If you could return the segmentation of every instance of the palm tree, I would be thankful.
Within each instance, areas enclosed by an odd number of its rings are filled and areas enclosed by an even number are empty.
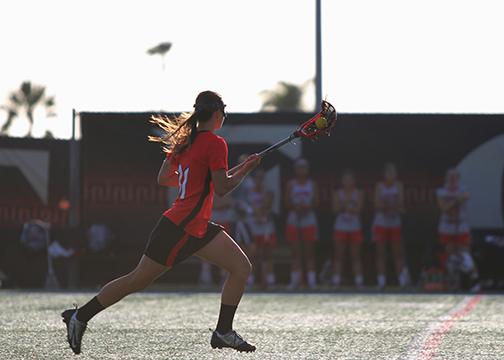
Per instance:
[[[0,109],[2,109],[6,111],[8,115],[7,114],[7,118],[5,122],[2,126],[0,130],[0,135],[5,135],[8,131],[8,130],[11,126],[14,120],[17,116],[17,112],[16,109],[12,108],[9,106],[1,106]]]
[[[21,84],[19,89],[10,93],[8,104],[1,107],[8,113],[6,121],[0,130],[0,134],[6,134],[11,126],[14,120],[24,112],[29,122],[29,127],[27,136],[31,138],[34,122],[34,112],[37,107],[43,106],[46,111],[47,117],[55,116],[54,108],[55,106],[55,101],[53,96],[47,97],[45,93],[46,89],[44,86],[32,84],[30,81],[26,81]],[[53,136],[48,130],[45,136]]]
[[[302,111],[302,99],[306,86],[310,84],[311,80],[301,85],[298,85],[282,81],[278,83],[275,89],[262,91],[261,94],[264,99],[261,110],[272,111]]]
[[[165,69],[165,56],[167,52],[171,49],[172,45],[172,43],[168,42],[162,42],[154,47],[147,50],[148,55],[160,55],[162,59],[162,66],[163,72]]]

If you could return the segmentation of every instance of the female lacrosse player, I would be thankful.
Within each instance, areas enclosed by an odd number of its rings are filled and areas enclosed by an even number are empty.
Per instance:
[[[129,294],[139,291],[144,288],[166,271],[193,254],[228,271],[229,275],[222,289],[221,306],[217,327],[211,338],[211,347],[216,348],[228,347],[241,351],[255,351],[255,346],[246,342],[231,328],[235,312],[242,296],[251,267],[249,260],[228,234],[219,225],[209,222],[211,211],[214,191],[223,196],[240,184],[244,177],[258,165],[260,158],[256,155],[250,156],[242,166],[227,170],[227,145],[224,139],[212,133],[222,126],[225,118],[225,106],[220,96],[212,91],[206,91],[199,94],[194,105],[194,111],[190,114],[184,114],[176,118],[154,117],[153,122],[160,126],[167,134],[161,138],[150,138],[165,145],[167,156],[161,167],[158,177],[159,184],[165,186],[179,186],[179,194],[172,207],[165,212],[153,230],[144,253],[138,265],[132,272],[105,285],[96,296],[80,308],[67,310],[62,313],[63,320],[67,326],[68,341],[74,353],[78,354],[81,350],[81,340],[89,320],[101,311],[117,302]]]
[[[455,169],[449,169],[446,174],[446,179],[443,187],[437,190],[438,205],[441,211],[441,216],[438,229],[441,244],[444,246],[448,257],[447,267],[449,271],[457,271],[461,269],[465,272],[471,275],[472,279],[476,280],[478,276],[476,267],[470,252],[470,230],[467,221],[467,203],[470,195],[460,183],[460,173]],[[454,269],[453,264],[458,264],[459,269]]]
[[[252,209],[248,222],[252,235],[256,250],[254,261],[261,261],[261,283],[263,287],[270,287],[274,285],[276,281],[273,269],[272,252],[276,245],[277,241],[274,223],[272,217],[273,193],[267,189],[264,182],[265,172],[261,169],[257,169],[252,176],[254,185],[248,193],[248,201]]]
[[[360,216],[363,200],[362,192],[355,186],[355,181],[353,173],[347,169],[342,176],[342,187],[333,193],[333,210],[337,215],[334,225],[333,242],[334,256],[332,285],[339,286],[341,282],[341,275],[344,257],[347,247],[350,247],[355,284],[360,288],[363,283],[363,279],[361,261],[361,245],[363,238],[361,229]]]
[[[394,256],[396,272],[399,278],[399,283],[401,287],[407,286],[409,279],[409,274],[405,264],[401,240],[401,215],[404,211],[403,185],[397,178],[397,171],[395,165],[391,163],[387,163],[384,167],[384,179],[376,185],[375,194],[375,207],[376,211],[373,226],[373,239],[376,243],[378,276],[377,277],[378,287],[383,288],[386,284],[385,268],[386,270],[386,259],[385,252],[387,244],[390,244]]]
[[[307,278],[308,285],[311,289],[316,287],[315,258],[314,251],[314,245],[318,235],[317,219],[314,211],[318,204],[318,194],[315,182],[310,178],[309,169],[309,165],[306,159],[301,158],[295,162],[294,167],[295,177],[288,184],[286,196],[286,207],[289,211],[287,219],[286,237],[291,246],[292,255],[291,278],[289,289],[296,289],[302,282],[300,242],[303,244],[306,256]]]
[[[469,227],[466,220],[466,208],[469,197],[468,192],[459,184],[459,172],[455,169],[448,169],[444,186],[437,190],[437,194],[438,204],[441,211],[441,217],[439,227],[440,242],[444,245],[449,253],[454,253],[456,249],[460,248],[467,249],[469,245],[470,239]]]

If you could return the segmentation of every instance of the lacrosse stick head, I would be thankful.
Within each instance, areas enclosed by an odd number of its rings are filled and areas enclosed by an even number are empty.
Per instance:
[[[337,113],[333,105],[328,102],[324,100],[321,103],[321,110],[313,117],[304,123],[299,126],[295,133],[296,137],[302,137],[307,138],[314,139],[322,135],[329,135],[332,128],[335,124],[337,117]]]

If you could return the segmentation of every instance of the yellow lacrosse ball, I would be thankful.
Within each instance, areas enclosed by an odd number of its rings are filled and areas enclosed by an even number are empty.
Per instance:
[[[315,122],[316,127],[319,129],[323,129],[327,127],[327,121],[325,117],[319,117]]]

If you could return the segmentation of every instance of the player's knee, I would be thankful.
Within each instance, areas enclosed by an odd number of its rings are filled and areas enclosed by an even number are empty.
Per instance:
[[[248,259],[249,258],[245,258],[241,263],[240,261],[240,265],[235,268],[233,272],[233,275],[241,278],[245,280],[248,279],[248,278],[252,271],[252,265]]]

